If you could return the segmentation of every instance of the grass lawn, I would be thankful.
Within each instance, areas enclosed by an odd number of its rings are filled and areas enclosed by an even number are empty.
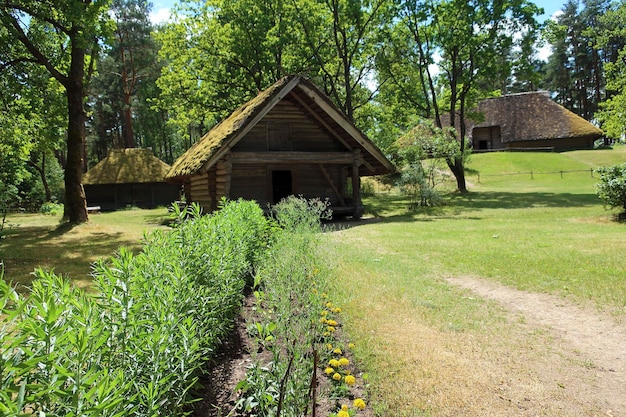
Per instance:
[[[98,259],[112,256],[120,246],[125,246],[136,252],[140,250],[144,231],[164,226],[168,219],[168,212],[164,207],[151,210],[132,209],[106,213],[90,214],[89,222],[75,227],[59,226],[60,217],[37,214],[9,215],[5,228],[6,236],[0,240],[0,260],[4,265],[4,279],[19,284],[28,285],[32,279],[32,273],[35,268],[53,269],[58,274],[69,277],[79,288],[90,285],[91,264]]]
[[[593,190],[598,177],[591,177],[590,168],[626,161],[625,147],[614,150],[582,151],[559,153],[497,153],[473,155],[468,168],[468,184],[470,191],[467,195],[451,194],[446,207],[407,211],[408,201],[403,195],[390,193],[363,199],[367,211],[379,218],[328,235],[336,257],[339,291],[347,299],[348,331],[360,347],[360,359],[370,376],[381,415],[393,411],[398,415],[428,415],[429,404],[420,402],[438,389],[438,381],[429,385],[426,381],[458,380],[458,368],[450,368],[450,374],[445,376],[446,350],[451,356],[462,339],[466,349],[480,349],[495,335],[506,341],[507,333],[502,314],[495,305],[476,299],[444,281],[448,277],[478,277],[532,292],[552,293],[580,304],[608,312],[622,322],[626,316],[626,262],[623,255],[626,249],[626,224],[613,221],[616,211],[606,211]],[[444,363],[436,376],[429,374],[429,360]],[[468,383],[473,376],[465,375],[460,383]],[[560,170],[581,172],[566,173],[561,177]],[[410,344],[416,339],[415,332],[421,345]]]

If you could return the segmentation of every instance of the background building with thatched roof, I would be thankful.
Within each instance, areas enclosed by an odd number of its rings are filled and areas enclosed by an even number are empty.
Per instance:
[[[300,195],[306,198],[328,199],[335,214],[349,214],[359,217],[362,213],[360,190],[360,177],[394,172],[395,168],[375,145],[349,121],[324,93],[307,80],[299,76],[290,76],[282,79],[238,109],[205,135],[174,163],[166,178],[171,181],[184,184],[187,202],[198,202],[207,213],[216,210],[218,201],[223,197],[231,199],[241,198],[255,200],[263,207],[275,204],[288,195]]]
[[[478,110],[484,117],[484,121],[472,125],[468,123],[468,130],[474,150],[478,151],[483,150],[508,148],[569,150],[570,149],[592,149],[595,141],[603,135],[602,131],[581,117],[566,109],[552,100],[547,92],[529,92],[502,96],[481,101],[478,106]]]
[[[131,148],[127,149],[110,149],[108,156],[93,167],[82,178],[88,206],[100,206],[102,210],[112,210],[129,206],[148,208],[160,206],[168,206],[179,198],[180,191],[178,186],[165,181],[165,176],[171,167],[153,155],[152,149],[143,149]]]

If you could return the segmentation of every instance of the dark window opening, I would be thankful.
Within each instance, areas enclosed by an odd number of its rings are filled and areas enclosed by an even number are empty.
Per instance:
[[[277,170],[272,172],[272,204],[277,204],[280,200],[293,194],[292,187],[292,172],[289,170]]]

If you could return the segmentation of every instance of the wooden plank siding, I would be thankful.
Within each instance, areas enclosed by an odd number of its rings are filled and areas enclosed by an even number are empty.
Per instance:
[[[288,195],[300,195],[307,199],[320,198],[330,200],[332,211],[359,217],[362,213],[360,202],[360,176],[384,174],[396,170],[382,152],[349,121],[341,111],[318,89],[303,77],[293,76],[284,78],[239,108],[212,129],[178,159],[168,174],[169,181],[184,183],[188,200],[200,203],[206,212],[214,211],[221,198],[236,199],[241,198],[255,200],[265,209]]]

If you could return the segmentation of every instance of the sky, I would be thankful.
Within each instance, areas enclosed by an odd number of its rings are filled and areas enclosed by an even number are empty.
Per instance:
[[[159,23],[167,21],[170,16],[170,11],[178,0],[152,0],[153,6],[151,16],[151,20],[155,23]],[[534,0],[535,4],[544,9],[544,14],[538,17],[538,21],[542,22],[554,16],[556,12],[557,14],[566,2],[566,0]],[[546,61],[551,52],[549,46],[545,46],[538,52],[539,58],[540,58]]]
[[[152,0],[153,6],[153,11],[151,15],[153,22],[161,22],[166,21],[169,17],[170,11],[178,0]],[[542,21],[553,16],[555,12],[559,11],[567,0],[534,0],[535,4],[544,9],[545,13],[538,19]]]

